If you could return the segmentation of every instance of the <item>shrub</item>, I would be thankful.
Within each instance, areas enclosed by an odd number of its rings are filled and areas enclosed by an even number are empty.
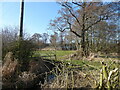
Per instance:
[[[34,50],[36,47],[35,43],[34,45],[30,40],[21,40],[19,41],[15,41],[11,43],[10,44],[8,50],[9,51],[11,51],[13,53],[14,57],[18,59],[19,64],[21,65],[21,69],[24,71],[25,70],[27,70],[28,64],[32,55]]]

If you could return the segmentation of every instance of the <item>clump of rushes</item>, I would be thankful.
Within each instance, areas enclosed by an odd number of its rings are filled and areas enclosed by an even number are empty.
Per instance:
[[[42,85],[42,88],[57,88],[64,89],[62,88],[71,89],[73,90],[75,88],[80,88],[84,87],[85,89],[88,88],[94,88],[92,87],[94,83],[94,82],[91,75],[87,75],[87,74],[78,69],[70,68],[70,65],[66,65],[65,63],[61,63],[60,67],[56,66],[56,67],[53,71],[53,73],[55,76],[56,77],[53,81]]]
[[[119,74],[117,66],[115,69],[114,69],[110,71],[109,72],[108,67],[103,61],[102,64],[102,68],[100,72],[100,77],[99,88],[100,90],[103,89],[108,88],[106,89],[111,90],[117,88],[118,88],[119,84],[118,86],[119,82]]]

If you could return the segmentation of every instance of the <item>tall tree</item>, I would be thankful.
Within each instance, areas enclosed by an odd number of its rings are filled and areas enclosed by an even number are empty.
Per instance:
[[[47,33],[43,33],[42,36],[43,43],[46,44],[49,36]]]
[[[108,2],[110,3],[96,2],[69,2],[63,1],[58,3],[62,6],[61,12],[60,10],[61,15],[66,21],[67,25],[68,24],[70,31],[80,38],[81,38],[81,44],[82,52],[82,56],[88,56],[89,54],[89,53],[86,48],[87,48],[87,38],[89,38],[87,34],[88,31],[94,26],[102,21],[108,20],[117,14],[118,7],[114,7],[119,3],[112,3]],[[74,28],[77,28],[80,32],[80,33],[75,30]]]
[[[50,41],[52,46],[56,49],[57,49],[57,45],[58,37],[58,33],[56,32],[54,32],[54,34],[50,36]]]
[[[61,17],[57,17],[59,18],[55,18],[55,19],[50,21],[50,29],[59,31],[60,33],[60,45],[62,50],[63,48],[63,41],[64,43],[63,38],[63,34],[66,29],[68,29],[68,27],[66,27],[66,23],[64,23],[64,19]]]
[[[32,39],[35,43],[39,43],[40,41],[40,37],[41,39],[42,35],[38,33],[36,33],[32,35]]]

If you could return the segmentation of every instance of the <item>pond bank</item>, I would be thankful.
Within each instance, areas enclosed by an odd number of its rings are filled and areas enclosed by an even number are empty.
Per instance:
[[[17,65],[14,67],[13,65],[12,68],[9,66],[13,64],[14,60],[12,60],[13,56],[12,57],[12,53],[9,53],[9,55],[6,55],[10,57],[6,57],[6,60],[4,64],[3,63],[2,72],[3,71],[6,73],[3,73],[2,82],[2,88],[3,90],[5,89],[22,88],[31,88],[40,87],[40,82],[43,83],[44,83],[44,80],[46,76],[46,72],[47,74],[51,73],[50,71],[56,66],[54,65],[50,62],[52,60],[48,60],[40,58],[36,57],[38,58],[31,58],[34,60],[31,60],[29,64],[28,71],[25,71],[18,74],[16,70],[17,70],[17,66],[19,66],[18,63],[16,63]],[[11,71],[11,72],[7,73],[7,70]],[[11,70],[13,68],[15,69],[12,71]],[[5,67],[6,64],[6,68],[4,68],[3,67]]]

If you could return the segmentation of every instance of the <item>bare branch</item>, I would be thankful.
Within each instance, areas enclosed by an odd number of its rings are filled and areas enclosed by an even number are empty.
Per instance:
[[[71,32],[75,34],[76,36],[81,37],[81,35],[80,35],[75,31],[72,30],[72,26],[70,22],[69,22],[67,18],[67,23],[69,24],[69,28]]]
[[[105,15],[102,19],[100,16],[100,19],[93,23],[84,30],[86,31],[94,25],[95,25],[101,21],[103,20],[107,20],[109,18],[106,16]]]
[[[83,8],[83,6],[82,5],[77,3],[78,2],[71,2],[74,4]]]
[[[67,8],[71,15],[73,16],[78,23],[81,26],[79,19],[75,16],[75,14],[72,13],[72,11],[71,11],[72,9],[71,8],[68,8],[69,6],[67,4],[66,5],[61,5]],[[67,6],[66,6],[67,5]]]

